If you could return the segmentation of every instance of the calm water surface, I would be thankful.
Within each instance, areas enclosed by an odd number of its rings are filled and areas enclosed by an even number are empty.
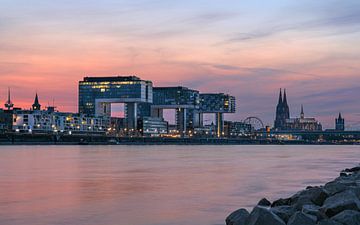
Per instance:
[[[225,217],[232,211],[241,207],[253,207],[262,196],[272,200],[289,195],[309,185],[318,185],[333,179],[341,169],[356,165],[360,158],[360,146],[0,146],[0,225],[151,225],[213,225],[224,224]]]

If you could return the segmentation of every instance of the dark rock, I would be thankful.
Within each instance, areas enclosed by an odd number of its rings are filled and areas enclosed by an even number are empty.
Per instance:
[[[331,196],[344,191],[345,189],[346,191],[347,186],[341,183],[335,181],[331,181],[333,182],[330,182],[326,184],[325,184],[324,188],[323,188],[326,193],[330,196]]]
[[[290,205],[291,204],[291,200],[290,198],[282,199],[282,198],[275,201],[271,204],[271,207],[282,206],[286,205]]]
[[[342,224],[332,220],[328,219],[325,219],[321,221],[317,224],[320,225],[342,225]]]
[[[313,218],[301,212],[296,212],[295,214],[291,216],[287,224],[290,225],[316,225],[316,219]]]
[[[331,218],[331,219],[340,223],[344,225],[360,225],[360,212],[352,210],[346,210],[342,212]]]
[[[315,205],[311,204],[313,205],[305,205],[303,206],[301,211],[305,214],[316,217],[316,220],[322,220],[328,217],[325,214],[319,210],[320,208],[319,206]]]
[[[315,204],[321,206],[324,202],[328,195],[323,188],[317,187],[315,188],[313,188],[306,191],[308,196],[309,196],[311,201]]]
[[[325,213],[328,217],[331,217],[345,210],[360,210],[360,202],[353,190],[349,190],[342,192],[330,197],[326,199],[322,207],[321,206],[321,211]]]
[[[285,222],[287,223],[290,217],[295,213],[295,209],[291,206],[283,205],[285,206],[279,206],[271,208],[270,210],[278,216]]]
[[[247,221],[246,225],[286,225],[282,219],[268,209],[260,206],[256,206],[251,213]]]
[[[227,217],[225,221],[226,221],[226,225],[245,225],[248,218],[250,214],[249,213],[246,209],[240,209],[233,212]]]
[[[271,202],[265,198],[264,198],[260,200],[257,205],[262,206],[271,206]]]
[[[355,172],[356,172],[360,171],[360,166],[356,166],[358,167],[349,168],[351,169],[348,168],[342,171],[345,172],[352,172],[350,173]]]

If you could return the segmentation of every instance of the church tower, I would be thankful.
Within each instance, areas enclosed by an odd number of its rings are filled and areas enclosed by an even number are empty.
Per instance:
[[[301,107],[300,119],[304,119],[305,118],[303,106],[302,104]]]
[[[345,129],[345,120],[346,119],[342,118],[342,116],[340,112],[338,118],[335,119],[335,130],[340,131],[344,131]]]
[[[34,110],[40,110],[41,108],[41,106],[39,102],[37,93],[36,92],[35,101],[34,99],[34,104],[32,106],[32,110],[36,111]]]
[[[288,105],[287,100],[286,91],[285,89],[283,94],[282,96],[282,91],[280,88],[279,98],[278,103],[276,109],[276,116],[274,126],[275,129],[281,130],[285,130],[286,128],[286,120],[290,118],[289,106]]]
[[[7,107],[7,110],[12,110],[12,109],[14,105],[11,100],[10,88],[8,88],[8,99],[5,103],[4,105],[6,109]]]

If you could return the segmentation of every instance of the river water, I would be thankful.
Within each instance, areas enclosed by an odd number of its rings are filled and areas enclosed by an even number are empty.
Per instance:
[[[216,225],[224,224],[224,220],[229,213],[241,207],[251,208],[263,197],[273,200],[290,195],[307,186],[323,184],[336,177],[342,168],[355,166],[360,160],[360,146],[0,146],[0,225]]]

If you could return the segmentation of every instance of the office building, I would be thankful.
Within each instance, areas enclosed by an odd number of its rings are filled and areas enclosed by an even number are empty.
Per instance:
[[[79,113],[86,114],[93,116],[104,116],[111,117],[111,103],[125,103],[125,116],[127,128],[132,129],[136,129],[138,116],[138,109],[137,105],[140,103],[152,103],[153,99],[152,88],[152,82],[143,80],[135,76],[117,76],[113,77],[86,77],[81,81],[79,83]]]

